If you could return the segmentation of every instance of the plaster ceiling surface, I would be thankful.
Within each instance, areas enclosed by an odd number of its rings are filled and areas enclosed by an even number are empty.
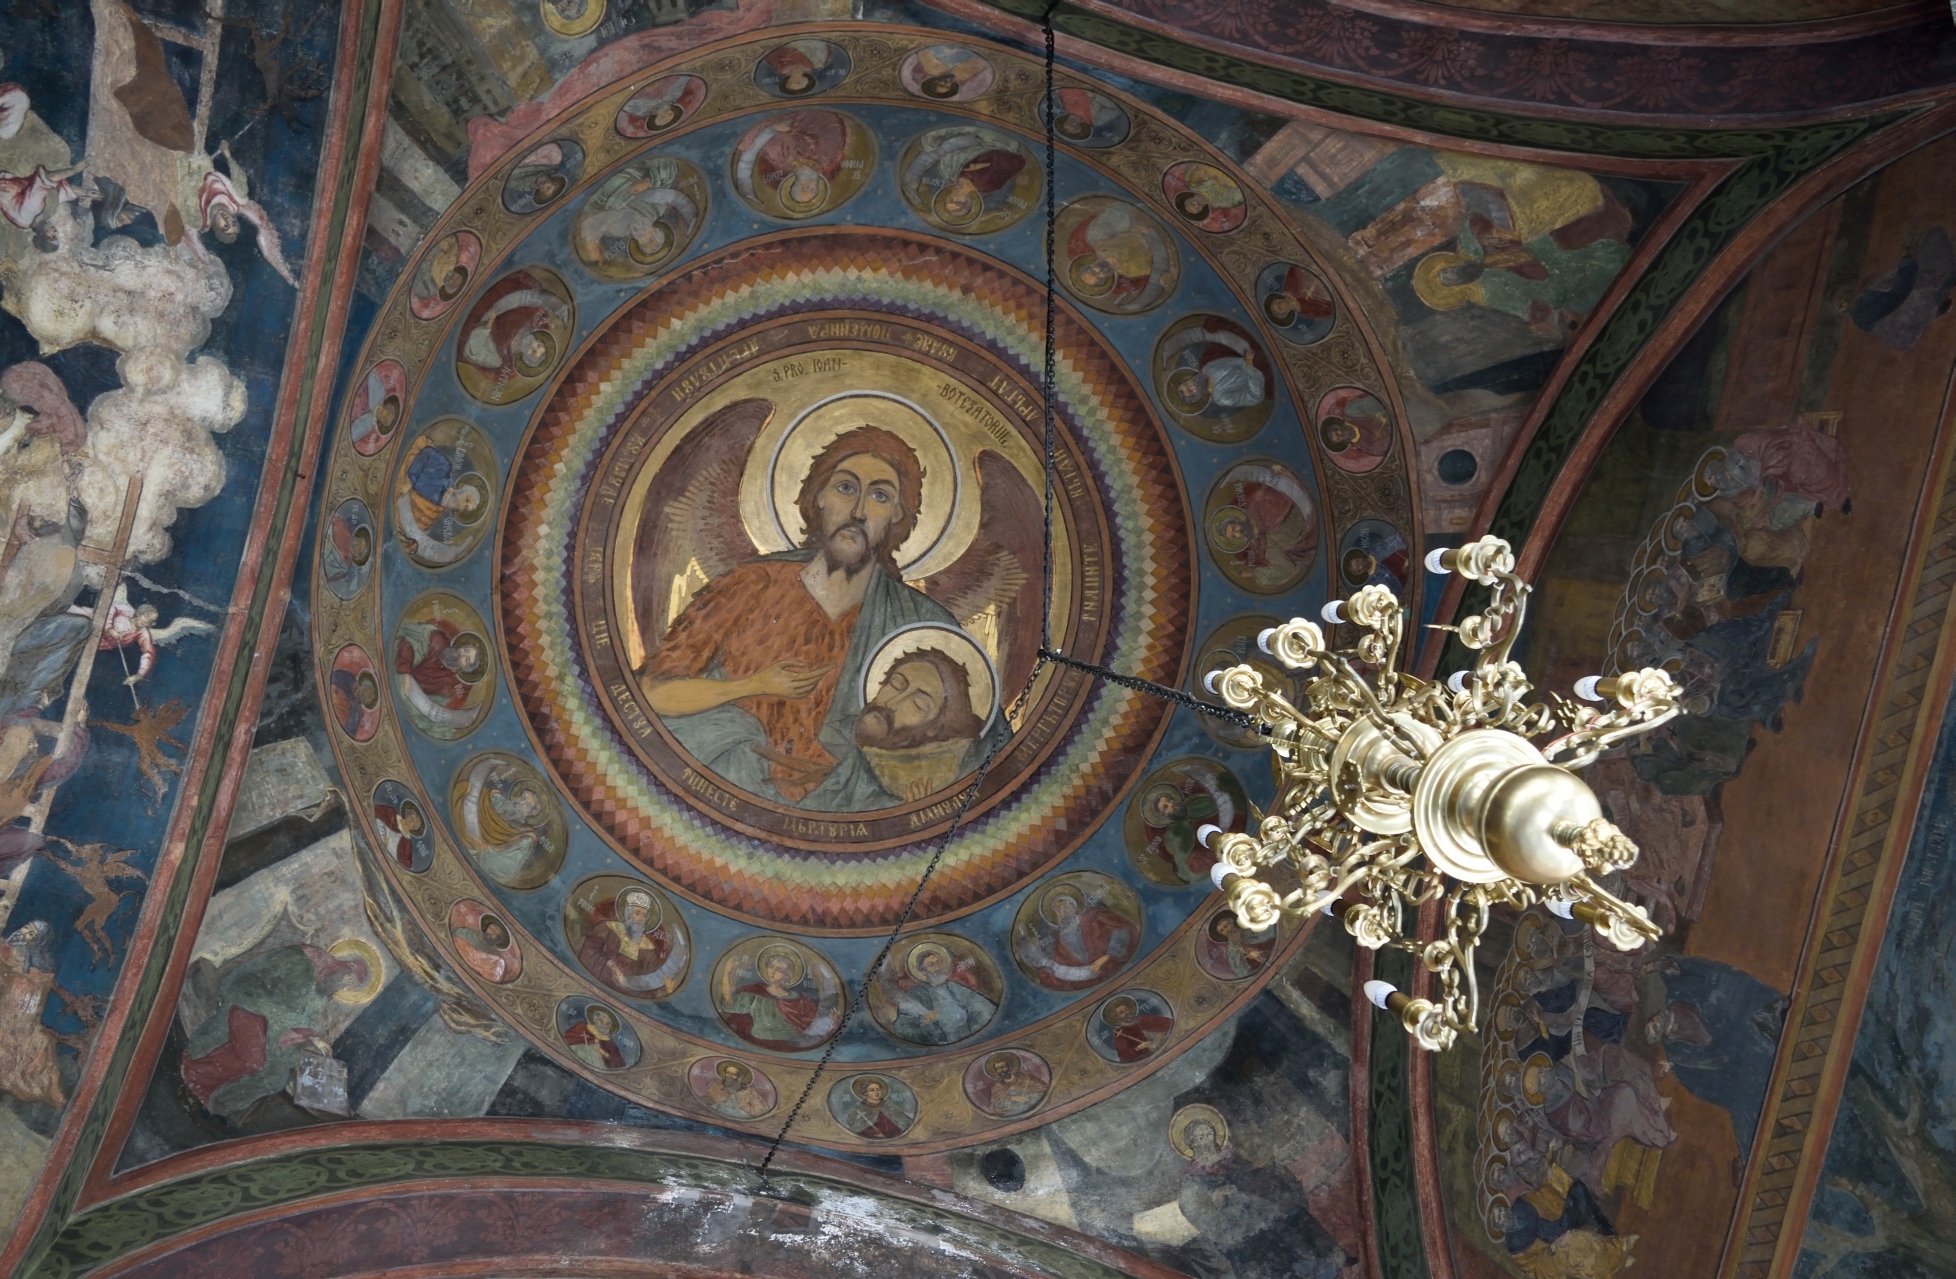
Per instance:
[[[921,1274],[1387,1276],[1938,1273],[1940,1081],[1934,998],[1903,976],[1947,941],[1939,901],[1946,378],[1951,256],[1938,53],[1925,11],[1697,12],[1511,14],[1380,1],[1318,14],[1197,4],[1061,5],[1050,154],[1040,38],[1013,4],[614,0],[121,6],[23,16],[0,90],[0,485],[14,517],[0,556],[9,1055],[0,1071],[0,1268],[12,1273]],[[1626,960],[1546,916],[1497,920],[1480,972],[1488,1025],[1435,1060],[1351,998],[1365,978],[1424,979],[1318,920],[1245,935],[1221,911],[1194,828],[1255,822],[1274,787],[1256,740],[1198,707],[1205,672],[1252,656],[1257,629],[1374,581],[1435,624],[1475,606],[1420,556],[1491,529],[1516,541],[1537,594],[1525,665],[1540,684],[1655,662],[1679,673],[1694,713],[1590,774],[1645,859],[1622,887],[1667,925],[1666,941]],[[1180,691],[1180,704],[1039,656],[1041,648]],[[1428,629],[1413,662],[1443,672],[1462,655]],[[1419,71],[1414,30],[1447,31],[1441,61]],[[1041,411],[1050,270],[1054,417]]]

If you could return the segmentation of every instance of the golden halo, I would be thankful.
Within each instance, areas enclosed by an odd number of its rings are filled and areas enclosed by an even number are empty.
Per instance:
[[[359,958],[367,965],[367,981],[358,988],[335,990],[331,997],[334,1001],[357,1006],[370,1002],[380,991],[385,975],[380,954],[372,944],[362,939],[349,937],[334,942],[327,951],[330,955],[338,959]]]
[[[976,531],[976,507],[964,501],[964,466],[947,434],[932,417],[908,400],[888,393],[851,391],[815,403],[787,424],[767,447],[772,430],[764,430],[748,457],[741,484],[741,517],[748,536],[763,555],[800,548],[807,532],[795,500],[814,460],[835,438],[868,424],[893,433],[912,449],[924,471],[917,523],[893,556],[899,570],[913,581],[943,570],[963,553]]]
[[[1546,1102],[1546,1090],[1539,1086],[1539,1079],[1553,1070],[1553,1063],[1546,1053],[1536,1052],[1522,1065],[1521,1088],[1523,1098],[1530,1106],[1540,1106]]]
[[[961,218],[950,213],[944,206],[943,197],[954,189],[955,184],[948,184],[938,189],[932,196],[930,201],[933,214],[945,225],[961,229],[975,224],[985,213],[982,196],[973,195],[970,212]]]
[[[577,18],[565,19],[550,0],[540,0],[539,6],[540,16],[548,29],[557,36],[571,38],[586,34],[595,29],[605,16],[607,8],[607,0],[588,0],[585,11]]]
[[[783,210],[791,216],[801,217],[812,216],[823,208],[830,196],[831,186],[827,178],[817,173],[816,180],[819,184],[819,191],[812,199],[804,201],[793,198],[789,189],[795,179],[791,176],[783,180],[775,190],[776,197]]]
[[[912,947],[905,960],[905,968],[910,975],[920,981],[928,980],[920,969],[920,960],[927,951],[942,955],[947,967],[954,966],[955,961],[948,947],[940,943],[932,941],[923,941]]]
[[[645,930],[648,934],[660,927],[663,922],[663,910],[658,897],[649,887],[639,884],[628,884],[613,896],[614,917],[622,922],[624,914],[624,905],[627,897],[642,896],[646,898],[650,906]]]
[[[794,974],[789,984],[798,986],[805,977],[807,970],[805,962],[800,955],[792,946],[781,943],[774,943],[763,947],[756,955],[754,963],[755,972],[765,979],[767,962],[777,954],[784,956],[793,964]]]
[[[959,664],[966,671],[971,708],[987,728],[998,711],[997,677],[988,654],[975,639],[961,630],[935,623],[912,623],[891,633],[874,652],[865,667],[861,699],[866,706],[890,671],[904,658],[921,649],[933,648]]]
[[[1229,1126],[1219,1111],[1211,1105],[1198,1103],[1186,1106],[1175,1112],[1169,1124],[1169,1139],[1174,1149],[1186,1159],[1194,1159],[1195,1155],[1187,1137],[1187,1130],[1195,1121],[1207,1122],[1216,1134],[1218,1149],[1228,1150],[1230,1138]]]
[[[993,1079],[1001,1082],[1022,1072],[1022,1064],[1016,1053],[1008,1051],[995,1053],[987,1058],[983,1067],[984,1074]]]
[[[1445,282],[1441,274],[1449,267],[1465,264],[1472,260],[1455,251],[1441,251],[1430,254],[1421,260],[1415,268],[1413,283],[1415,293],[1426,305],[1437,311],[1451,310],[1471,302],[1478,302],[1476,283],[1457,284]]]

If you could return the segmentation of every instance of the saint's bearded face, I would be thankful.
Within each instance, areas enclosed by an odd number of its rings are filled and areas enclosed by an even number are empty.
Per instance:
[[[898,474],[889,463],[871,454],[858,454],[842,460],[815,499],[821,522],[819,546],[830,571],[842,571],[852,576],[868,566],[883,549],[894,524],[903,514]]]

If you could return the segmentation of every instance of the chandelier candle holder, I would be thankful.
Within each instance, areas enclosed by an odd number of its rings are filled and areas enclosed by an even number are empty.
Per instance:
[[[1299,618],[1260,633],[1259,648],[1291,671],[1315,673],[1304,684],[1306,707],[1294,706],[1250,663],[1211,672],[1205,687],[1266,726],[1279,787],[1272,809],[1251,832],[1231,834],[1206,825],[1197,836],[1217,859],[1211,875],[1245,930],[1267,930],[1283,915],[1333,914],[1362,946],[1410,951],[1437,977],[1437,999],[1414,998],[1381,981],[1366,983],[1366,997],[1397,1016],[1421,1047],[1438,1052],[1478,1025],[1479,997],[1473,958],[1493,905],[1524,909],[1539,902],[1562,917],[1586,922],[1618,950],[1634,950],[1662,934],[1643,909],[1608,892],[1598,881],[1635,863],[1638,847],[1611,823],[1578,771],[1618,741],[1650,730],[1679,714],[1679,690],[1662,668],[1579,680],[1574,702],[1551,693],[1543,704],[1509,654],[1523,621],[1529,586],[1515,575],[1512,548],[1499,538],[1489,537],[1427,556],[1430,572],[1454,572],[1493,591],[1489,608],[1451,628],[1479,657],[1474,667],[1437,684],[1398,670],[1406,614],[1394,593],[1374,584],[1324,606],[1325,621],[1353,625],[1362,633],[1354,649],[1331,651],[1319,623]],[[1418,907],[1445,900],[1442,936],[1423,942],[1416,935]],[[1288,866],[1299,886],[1281,893],[1265,876]]]

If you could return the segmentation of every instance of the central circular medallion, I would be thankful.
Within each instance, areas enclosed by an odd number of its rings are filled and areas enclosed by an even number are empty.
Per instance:
[[[982,254],[917,234],[828,229],[733,246],[654,287],[600,328],[534,424],[508,487],[497,580],[511,677],[535,741],[565,792],[618,850],[680,892],[751,918],[807,929],[876,929],[895,919],[941,835],[963,814],[919,919],[973,910],[1047,868],[1096,825],[1149,755],[1166,715],[1163,704],[1053,665],[1029,683],[1041,647],[1048,470],[1039,380],[1044,299],[1033,283]],[[1051,644],[1065,654],[1171,684],[1179,679],[1194,594],[1188,514],[1169,445],[1122,362],[1068,312],[1055,326],[1057,419],[1051,461]]]

